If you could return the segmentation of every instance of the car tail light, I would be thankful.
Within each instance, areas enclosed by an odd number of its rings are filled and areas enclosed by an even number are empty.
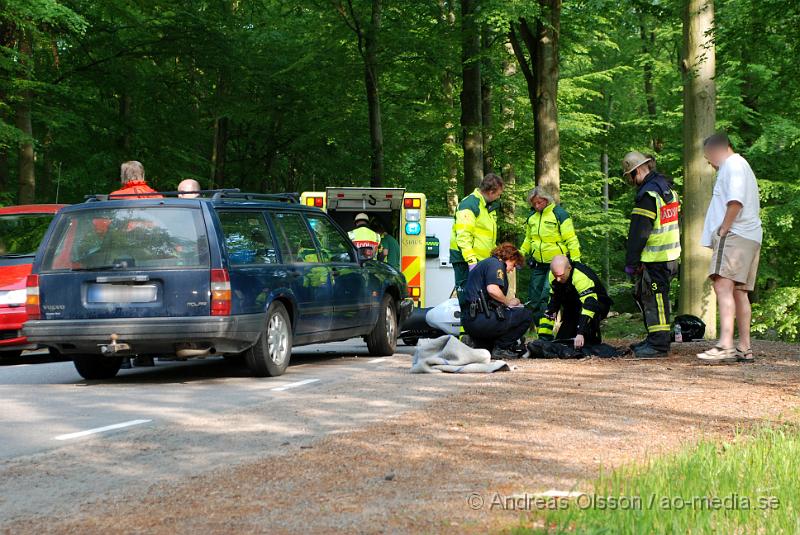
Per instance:
[[[314,206],[320,208],[324,207],[323,206],[323,198],[321,197],[316,197],[314,200]]]
[[[421,199],[417,198],[405,198],[404,201],[404,208],[408,209],[413,208],[420,208],[421,206]]]
[[[26,312],[29,320],[36,320],[41,318],[41,313],[39,293],[39,275],[28,275],[26,283]]]
[[[226,269],[212,269],[210,281],[211,291],[211,316],[228,316],[231,312],[231,288],[229,275]]]

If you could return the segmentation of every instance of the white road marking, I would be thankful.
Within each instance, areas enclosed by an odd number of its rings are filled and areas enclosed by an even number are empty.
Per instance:
[[[319,381],[319,379],[307,379],[291,383],[278,387],[270,389],[272,391],[283,391]]]
[[[369,361],[367,362],[370,363],[378,363],[386,361],[384,357],[379,357],[381,358],[376,358]]]
[[[104,432],[152,422],[152,419],[138,419],[120,423],[73,433],[65,434],[54,437],[55,439],[60,441],[73,439]]]

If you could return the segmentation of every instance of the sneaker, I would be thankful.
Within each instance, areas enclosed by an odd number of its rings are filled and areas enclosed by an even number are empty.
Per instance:
[[[702,353],[697,354],[698,359],[709,364],[732,363],[737,362],[737,356],[735,348],[724,348],[716,346]]]
[[[519,358],[519,354],[516,352],[508,348],[495,348],[492,353],[492,359],[501,360],[510,360]]]
[[[743,350],[737,347],[735,351],[736,351],[736,358],[737,362],[750,363],[754,362],[754,358],[753,354],[752,349]]]
[[[668,356],[668,352],[662,351],[655,348],[648,344],[645,344],[638,346],[633,349],[634,357],[638,359],[651,359],[664,358]]]

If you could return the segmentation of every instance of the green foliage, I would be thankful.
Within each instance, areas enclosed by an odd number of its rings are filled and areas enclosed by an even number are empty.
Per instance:
[[[782,340],[793,341],[800,341],[800,287],[784,287],[773,291],[761,302],[753,305],[753,322],[752,329],[755,334],[772,339],[778,338]]]

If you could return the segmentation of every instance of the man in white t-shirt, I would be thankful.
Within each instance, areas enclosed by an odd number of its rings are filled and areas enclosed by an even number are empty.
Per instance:
[[[760,213],[759,191],[755,175],[746,160],[734,151],[727,136],[722,132],[711,136],[704,141],[704,153],[706,158],[718,171],[712,198],[706,215],[701,244],[712,249],[712,260],[709,272],[717,298],[720,320],[720,339],[715,347],[698,355],[699,359],[711,363],[749,362],[753,360],[750,338],[751,309],[748,292],[754,290],[763,235]],[[740,338],[738,348],[733,344],[734,316],[738,324]]]

